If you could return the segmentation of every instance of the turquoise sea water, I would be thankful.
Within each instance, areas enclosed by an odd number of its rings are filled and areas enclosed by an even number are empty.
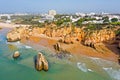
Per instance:
[[[54,55],[54,53],[50,50],[42,46],[32,46],[23,44],[19,42],[9,43],[11,42],[6,42],[6,38],[5,36],[8,31],[8,29],[4,29],[0,30],[0,80],[120,80],[120,66],[117,64],[113,62],[97,58],[88,57],[77,55],[79,56],[73,55],[66,55],[66,57],[63,56],[60,58]],[[43,53],[48,61],[49,63],[49,69],[47,72],[43,71],[36,71],[36,69],[34,67],[34,56],[36,56],[39,51]],[[12,57],[13,53],[18,50],[21,54],[20,58],[19,58],[15,60]]]

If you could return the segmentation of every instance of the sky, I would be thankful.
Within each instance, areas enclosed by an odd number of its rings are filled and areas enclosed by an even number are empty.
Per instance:
[[[69,13],[82,12],[86,13],[91,12],[97,12],[97,13],[101,12],[116,13],[120,13],[120,0],[0,0],[0,13],[16,13],[14,12],[18,13],[17,12],[23,13],[24,12],[39,13],[44,13],[49,12],[47,11],[53,9],[57,11],[57,13]]]

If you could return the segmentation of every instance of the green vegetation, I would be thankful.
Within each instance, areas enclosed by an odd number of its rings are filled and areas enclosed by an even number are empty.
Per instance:
[[[120,22],[111,22],[111,25],[120,25]]]
[[[79,19],[79,20],[75,22],[77,26],[82,26],[82,22],[84,22],[84,18],[83,18]]]
[[[71,21],[69,17],[64,17],[66,18],[61,18],[54,22],[57,26],[61,26],[62,24],[66,24],[70,22],[71,22]]]
[[[115,33],[116,35],[120,35],[120,30],[119,28],[116,32],[115,30]]]
[[[109,23],[109,17],[103,17],[102,20],[104,20],[103,23]]]
[[[96,30],[97,26],[96,28],[96,25],[92,24],[89,24],[86,26],[86,30]]]
[[[60,15],[62,14],[58,14],[56,15],[55,16],[55,17],[53,21],[46,20],[44,23],[40,23],[39,20],[44,17],[40,16],[42,15],[32,15],[16,16],[11,16],[11,19],[13,23],[18,24],[22,24],[31,25],[33,27],[45,27],[47,25],[51,25],[49,24],[57,25],[55,26],[59,28],[64,27],[69,27],[69,26],[73,27],[73,31],[74,31],[74,27],[73,26],[82,27],[84,26],[86,31],[87,30],[99,30],[106,27],[107,24],[107,29],[108,28],[112,28],[109,26],[108,25],[112,25],[112,27],[116,26],[117,24],[119,27],[120,23],[120,21],[119,23],[117,18],[115,18],[111,19],[111,23],[109,20],[109,17],[104,17],[102,18],[103,22],[103,24],[93,23],[89,23],[89,21],[93,22],[92,21],[97,19],[93,18],[89,17],[91,16],[85,16],[84,18],[80,18],[78,21],[74,22],[72,22],[70,18],[72,18],[69,16],[73,16],[71,17],[76,19],[79,17],[75,15],[70,15],[64,14]],[[3,22],[8,19],[6,18],[8,17],[3,16],[4,17],[1,17],[2,22]],[[84,22],[86,21],[86,23],[84,24],[82,23]],[[88,20],[88,24],[87,22]]]
[[[82,26],[82,23],[85,21],[92,21],[97,19],[93,18],[80,18],[79,20],[75,22],[76,26]]]
[[[95,18],[84,18],[84,21],[90,21],[97,20]]]
[[[38,24],[38,20],[41,18],[38,16],[30,15],[27,15],[23,16],[13,16],[11,17],[14,23],[19,24],[27,24],[31,25]]]
[[[118,19],[117,18],[113,18],[112,17],[111,22],[118,22]]]

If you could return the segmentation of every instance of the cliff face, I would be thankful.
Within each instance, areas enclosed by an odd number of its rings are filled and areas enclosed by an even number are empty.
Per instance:
[[[90,32],[87,32],[85,38],[84,36],[84,41],[83,41],[85,45],[89,46],[93,45],[94,47],[94,44],[104,42],[112,43],[115,39],[115,35],[114,31],[113,31],[110,29],[104,29],[102,30]]]
[[[37,28],[23,27],[19,27],[21,28],[16,28],[8,33],[7,36],[8,41],[17,41],[25,38],[26,39],[30,39],[28,38],[32,36],[36,37],[40,37],[41,34],[43,34],[47,36],[48,37],[55,38],[59,38],[57,39],[62,41],[60,42],[70,43],[68,44],[72,43],[77,42],[75,41],[81,42],[84,37],[84,31],[83,30],[79,28],[74,28],[76,29],[72,30],[71,27],[65,28],[56,29],[46,28]]]
[[[24,29],[23,28],[15,29],[17,28],[14,29],[7,34],[7,40],[10,41],[16,41],[21,40],[21,34],[23,33]]]
[[[43,33],[43,30],[45,30],[41,28],[37,28],[23,27],[17,27],[19,28],[15,28],[7,34],[7,40],[12,42],[17,41],[24,39],[29,39],[30,36],[37,36],[37,34],[39,34]]]
[[[83,28],[69,27],[59,28],[55,29],[57,28],[53,29],[55,28],[40,28],[34,27],[36,28],[26,27],[19,27],[21,28],[16,28],[7,34],[7,37],[8,41],[16,41],[24,39],[26,39],[26,40],[32,37],[34,38],[35,37],[39,37],[37,38],[41,37],[41,34],[47,36],[45,37],[53,38],[57,38],[57,40],[63,43],[69,44],[78,43],[82,43],[87,46],[92,46],[93,48],[94,44],[95,44],[103,42],[107,42],[112,43],[115,39],[115,35],[114,31],[110,29],[106,29],[91,31],[85,32]]]
[[[46,28],[30,27],[19,27],[14,29],[7,34],[7,39],[8,41],[29,40],[37,43],[38,44],[49,47],[50,49],[59,51],[64,50],[62,51],[67,51],[71,53],[78,53],[83,54],[88,56],[104,58],[105,59],[117,61],[117,57],[115,53],[119,54],[119,50],[117,48],[119,43],[119,49],[120,47],[120,36],[116,36],[114,32],[114,30],[110,29],[105,29],[90,31],[86,32],[83,28],[72,27],[56,28],[50,28],[44,27]],[[102,43],[102,42],[111,43],[117,43],[112,45],[108,44],[107,45]],[[58,43],[60,44],[55,44]],[[85,45],[80,45],[83,44]],[[90,47],[85,47],[88,46]],[[93,48],[90,48],[91,47]],[[103,54],[104,53],[106,54]]]

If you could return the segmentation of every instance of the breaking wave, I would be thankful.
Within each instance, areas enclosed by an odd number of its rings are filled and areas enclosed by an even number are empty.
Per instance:
[[[85,63],[81,63],[79,62],[78,61],[77,66],[81,71],[86,72],[90,71],[93,72],[93,70],[87,68]]]
[[[116,80],[120,80],[120,69],[116,70],[118,69],[113,69],[112,67],[108,68],[103,67],[103,71],[104,69],[112,78]]]
[[[29,49],[33,47],[26,45],[25,45],[21,43],[19,42],[21,41],[16,41],[18,42],[7,42],[5,43],[14,45],[19,48],[24,48]]]
[[[25,46],[25,48],[29,49],[33,47],[30,46]]]

